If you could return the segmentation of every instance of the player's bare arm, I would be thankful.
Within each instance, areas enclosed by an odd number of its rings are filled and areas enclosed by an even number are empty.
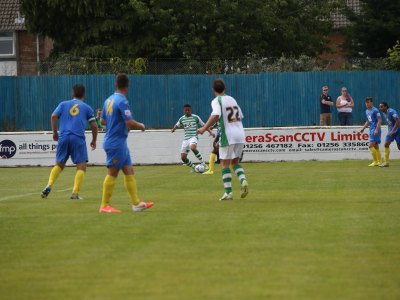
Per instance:
[[[211,115],[208,120],[204,126],[198,129],[198,133],[201,134],[202,134],[208,129],[217,121],[218,121],[219,117],[218,115]]]
[[[176,125],[171,129],[171,133],[174,133],[178,127]]]
[[[210,136],[213,136],[211,137],[215,138],[215,134],[213,132],[209,127],[207,130],[209,132]]]
[[[378,123],[374,132],[374,135],[378,135],[378,133],[380,129],[382,121],[382,120],[380,117],[378,120]]]
[[[142,131],[145,131],[145,125],[142,123],[138,122],[134,120],[128,120],[126,121],[125,122],[125,123],[129,129],[133,130],[134,129],[138,129]]]
[[[93,122],[90,122],[92,133],[92,140],[90,144],[92,150],[95,150],[96,148],[96,144],[98,131],[98,127],[96,122],[95,121],[91,121]]]
[[[370,122],[366,121],[363,127],[360,131],[362,134],[364,130],[368,127],[369,123]]]
[[[106,125],[106,123],[107,123],[105,119],[101,118],[100,121],[100,122],[102,125]]]
[[[400,119],[397,119],[395,123],[395,124],[392,129],[388,134],[390,136],[394,135],[393,134],[397,129],[400,125]]]
[[[51,124],[53,135],[53,139],[54,141],[58,141],[58,137],[57,126],[58,115],[54,114],[52,114],[51,119]]]

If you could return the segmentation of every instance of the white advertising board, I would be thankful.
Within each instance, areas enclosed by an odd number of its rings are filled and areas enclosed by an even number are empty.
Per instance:
[[[303,127],[287,128],[254,128],[246,129],[246,141],[243,161],[283,161],[316,160],[371,159],[368,147],[369,136],[367,129],[362,135],[359,131],[361,127]],[[0,133],[0,162],[0,167],[9,166],[49,166],[54,165],[57,142],[53,142],[51,132],[25,132],[21,133]],[[128,143],[134,164],[171,164],[180,163],[180,151],[183,134],[181,129],[172,134],[169,130],[149,130],[144,132],[136,131],[131,131],[128,138]],[[88,150],[89,158],[89,164],[104,165],[105,161],[105,155],[102,145],[105,132],[99,132],[96,151]],[[208,160],[212,145],[213,138],[206,133],[199,138],[199,149],[204,159]],[[391,146],[392,158],[399,158],[399,153],[395,141]],[[383,145],[387,131],[387,126],[382,127],[382,141],[380,148],[383,152]],[[91,137],[91,132],[86,132],[86,139],[89,148]],[[198,162],[192,153],[188,157],[194,162]],[[67,164],[72,164],[69,160]]]
[[[310,160],[333,160],[356,159],[370,159],[371,157],[368,146],[369,142],[369,128],[360,134],[361,127],[298,127],[296,128],[279,128],[251,129],[246,131],[246,141],[244,159],[252,161],[287,161]],[[387,126],[383,126],[382,131],[380,148],[382,152],[387,130]],[[391,150],[397,149],[396,143],[391,143]]]

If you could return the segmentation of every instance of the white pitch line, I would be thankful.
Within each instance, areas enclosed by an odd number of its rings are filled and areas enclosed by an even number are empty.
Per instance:
[[[36,195],[40,195],[40,192],[34,192],[36,193],[31,193],[16,195],[4,197],[0,198],[0,201],[4,201],[14,199],[20,198],[28,196]],[[53,192],[64,192],[68,190],[70,190],[70,188],[66,188],[68,189],[57,190]]]

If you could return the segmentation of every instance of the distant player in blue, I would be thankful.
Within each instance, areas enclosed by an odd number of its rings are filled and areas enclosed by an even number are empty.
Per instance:
[[[137,186],[131,159],[130,152],[127,145],[127,140],[130,129],[136,129],[145,130],[144,124],[138,122],[133,119],[128,101],[126,97],[129,87],[129,80],[127,75],[123,74],[118,74],[116,78],[116,92],[109,97],[105,102],[102,111],[101,122],[107,128],[104,140],[103,147],[106,153],[106,165],[108,169],[103,185],[102,202],[99,211],[101,213],[117,213],[121,211],[114,208],[110,205],[110,201],[115,185],[118,174],[121,168],[124,174],[124,185],[128,192],[132,202],[132,209],[135,213],[153,207],[153,202],[145,202],[138,199]]]
[[[373,100],[371,97],[367,97],[365,101],[367,109],[366,110],[366,116],[367,120],[362,128],[361,133],[369,126],[370,130],[369,134],[370,138],[369,148],[371,152],[373,158],[373,162],[367,166],[372,167],[381,165],[381,154],[379,149],[379,145],[381,141],[381,124],[382,120],[378,109],[373,106]]]
[[[82,199],[79,195],[80,188],[83,182],[87,165],[88,157],[85,136],[85,129],[89,121],[92,132],[92,140],[90,144],[93,151],[96,147],[96,142],[98,129],[95,118],[93,109],[87,104],[83,102],[85,95],[85,88],[82,84],[77,84],[73,87],[72,100],[64,101],[59,104],[51,116],[51,123],[53,134],[53,140],[58,141],[56,155],[56,164],[51,171],[47,186],[43,190],[41,194],[41,198],[47,198],[51,190],[52,186],[55,182],[64,168],[67,161],[70,156],[77,169],[72,192],[70,199]],[[57,131],[57,121],[59,118],[59,134]]]
[[[384,147],[384,154],[385,162],[379,166],[383,167],[389,167],[390,144],[394,141],[396,141],[398,149],[400,150],[400,120],[396,110],[390,108],[386,102],[381,102],[379,106],[380,110],[382,111],[383,115],[387,122],[388,127],[388,131],[385,142]]]

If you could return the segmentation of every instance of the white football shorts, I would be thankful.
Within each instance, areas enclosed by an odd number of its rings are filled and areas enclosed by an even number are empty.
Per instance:
[[[186,153],[190,152],[190,145],[195,144],[197,145],[198,142],[198,138],[196,137],[192,137],[189,139],[183,140],[181,148],[181,153]]]
[[[235,144],[224,147],[219,146],[219,157],[224,160],[227,159],[233,159],[241,157],[243,151],[244,145],[245,144]]]

